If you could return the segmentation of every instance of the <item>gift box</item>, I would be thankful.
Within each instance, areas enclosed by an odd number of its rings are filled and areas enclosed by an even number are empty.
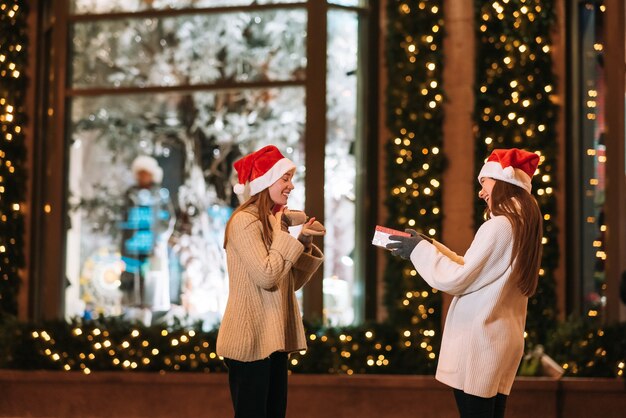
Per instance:
[[[410,237],[411,235],[405,232],[385,227],[381,226],[376,226],[374,236],[372,240],[372,244],[379,247],[386,249],[387,244],[392,242],[389,238],[390,236],[395,235],[401,236]]]

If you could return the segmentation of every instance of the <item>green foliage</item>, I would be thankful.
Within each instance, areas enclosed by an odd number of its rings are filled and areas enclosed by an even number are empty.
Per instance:
[[[0,340],[13,339],[12,353],[8,356],[9,360],[5,367],[23,369],[78,370],[87,373],[98,370],[188,371],[212,372],[225,370],[224,363],[215,355],[215,343],[217,331],[203,332],[199,326],[188,328],[177,327],[169,328],[144,326],[113,318],[99,321],[79,322],[52,321],[41,324],[24,323],[17,327],[0,329]]]
[[[626,360],[626,323],[622,323],[604,326],[597,321],[585,320],[578,318],[570,318],[567,322],[560,324],[555,332],[551,334],[546,347],[546,352],[565,368],[565,376],[590,377],[607,377],[624,376],[624,372]]]
[[[6,368],[12,365],[14,355],[16,352],[16,348],[19,343],[21,334],[20,334],[19,329],[20,325],[15,316],[10,315],[0,312],[0,368]]]
[[[4,7],[0,13],[0,86],[0,156],[2,163],[0,167],[0,313],[17,314],[17,295],[20,284],[19,269],[24,266],[24,218],[21,206],[25,199],[26,177],[24,163],[26,156],[26,148],[24,142],[24,127],[26,120],[25,97],[26,93],[26,82],[25,71],[28,50],[27,27],[27,3],[22,0],[10,0],[2,3]]]
[[[558,186],[555,182],[557,150],[556,128],[557,108],[552,96],[556,82],[552,69],[550,34],[555,20],[553,0],[545,0],[529,3],[522,0],[511,0],[496,7],[490,2],[475,2],[476,47],[475,124],[476,158],[476,176],[485,160],[494,148],[510,148],[514,147],[540,152],[541,161],[539,169],[533,180],[533,191],[544,215],[544,238],[548,241],[544,244],[539,284],[536,295],[530,299],[527,323],[528,340],[531,344],[545,342],[556,323],[556,304],[554,274],[559,258],[559,250],[557,240],[558,231],[554,221],[556,217],[556,200],[554,192]],[[477,226],[483,222],[484,203],[477,199],[475,203],[475,221]],[[476,182],[476,195],[480,188]]]
[[[440,237],[442,220],[441,207],[441,176],[445,167],[445,158],[440,151],[442,146],[443,102],[442,76],[443,60],[443,1],[391,1],[387,3],[388,33],[385,46],[388,77],[387,96],[387,127],[391,135],[386,142],[387,155],[386,178],[388,193],[386,204],[389,215],[386,226],[399,229],[412,228],[435,237]],[[410,262],[388,256],[384,277],[386,286],[385,299],[389,320],[396,327],[403,327],[421,337],[424,343],[430,346],[439,344],[441,313],[441,297],[417,275]],[[433,370],[434,357],[419,360],[431,364],[423,367]],[[406,366],[414,369],[420,366]]]
[[[19,323],[9,316],[3,316],[0,320],[0,351],[2,368],[64,370],[78,370],[86,373],[105,370],[134,371],[152,371],[223,372],[226,368],[215,352],[217,331],[204,332],[199,324],[191,328],[173,327],[148,327],[115,319],[82,323],[58,321],[43,324]],[[290,367],[293,373],[354,374],[433,374],[437,363],[432,360],[432,355],[440,350],[438,345],[423,344],[424,335],[385,324],[366,324],[356,327],[328,328],[308,324],[306,332],[308,347],[306,354],[292,353]],[[566,369],[566,376],[623,377],[626,360],[626,323],[603,327],[597,323],[571,319],[558,325],[545,347],[545,352]],[[520,374],[528,376],[539,375],[540,366],[538,357],[529,356],[520,369]]]
[[[171,327],[148,327],[116,319],[82,322],[51,321],[42,324],[18,323],[13,319],[8,318],[0,323],[0,350],[3,360],[2,368],[64,370],[76,370],[88,373],[94,371],[173,371],[206,372],[225,371],[225,366],[215,352],[217,331],[203,332],[200,325],[190,328],[184,328],[178,325]],[[373,324],[356,327],[330,328],[308,325],[306,333],[309,347],[306,354],[294,353],[291,357],[291,368],[293,372],[342,374],[363,373],[396,373],[433,374],[436,366],[431,359],[440,347],[427,344],[422,346],[423,336],[391,327],[385,324]]]
[[[434,339],[433,346],[429,343],[423,344],[426,340],[424,335],[384,324],[373,323],[353,327],[331,328],[307,326],[307,349],[306,354],[296,353],[291,356],[291,371],[299,373],[319,373],[342,374],[364,373],[371,374],[434,374],[436,363],[433,359],[435,353],[439,352],[438,339]]]

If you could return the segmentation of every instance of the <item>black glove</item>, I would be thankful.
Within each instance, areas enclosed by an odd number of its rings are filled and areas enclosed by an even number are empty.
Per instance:
[[[390,236],[389,239],[393,242],[387,244],[386,248],[391,250],[393,256],[399,256],[404,259],[409,259],[411,254],[418,243],[424,239],[423,237],[418,234],[415,230],[411,229],[406,229],[404,230],[412,236],[408,237],[395,235]]]
[[[421,233],[418,234],[418,235],[425,240],[426,240],[431,244],[433,243],[433,239]]]

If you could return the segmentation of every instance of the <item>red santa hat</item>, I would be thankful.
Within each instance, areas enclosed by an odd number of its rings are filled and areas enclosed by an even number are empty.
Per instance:
[[[163,171],[159,165],[156,159],[150,156],[146,155],[140,155],[134,159],[131,165],[131,170],[135,176],[139,171],[145,171],[151,174],[153,178],[154,183],[160,184],[163,178]]]
[[[269,145],[240,159],[234,163],[234,167],[238,175],[238,183],[234,187],[235,194],[242,195],[253,196],[269,187],[286,173],[296,168],[295,164],[290,160],[282,155],[278,149],[273,145]]]
[[[479,182],[483,177],[488,177],[510,183],[521,187],[530,193],[532,189],[531,180],[537,168],[539,161],[539,157],[537,154],[515,148],[510,149],[495,149],[488,158],[486,163],[483,166],[478,176]]]

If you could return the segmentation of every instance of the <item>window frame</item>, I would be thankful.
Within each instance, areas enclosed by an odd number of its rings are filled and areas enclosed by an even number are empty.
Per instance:
[[[69,128],[69,104],[73,98],[80,96],[174,92],[300,86],[305,88],[306,125],[304,130],[305,164],[307,168],[305,176],[305,211],[316,214],[318,220],[324,221],[324,166],[326,135],[326,65],[327,31],[318,29],[326,26],[327,13],[331,8],[356,12],[365,22],[358,50],[364,51],[360,59],[365,71],[359,85],[363,95],[359,97],[360,121],[360,157],[357,163],[357,233],[356,240],[358,260],[355,264],[355,281],[360,290],[355,298],[356,322],[376,317],[376,277],[364,272],[375,272],[373,250],[361,243],[365,238],[365,231],[372,229],[376,218],[376,194],[369,191],[375,189],[377,174],[375,151],[377,147],[376,132],[376,99],[377,56],[376,49],[370,50],[377,45],[377,25],[372,23],[377,16],[378,1],[370,1],[368,6],[343,6],[312,0],[281,4],[255,5],[230,7],[192,8],[94,14],[70,14],[69,0],[59,0],[49,3],[43,0],[37,0],[36,8],[39,16],[52,15],[52,22],[41,23],[37,32],[39,48],[38,63],[47,63],[41,40],[52,32],[52,48],[55,52],[47,66],[33,65],[37,72],[38,108],[43,109],[45,102],[43,96],[48,85],[51,91],[53,116],[46,118],[46,111],[33,112],[33,118],[41,129],[34,133],[32,142],[37,147],[31,174],[33,189],[32,203],[31,262],[29,268],[29,317],[36,320],[62,318],[64,314],[67,215],[69,141],[67,135]],[[72,25],[78,22],[151,17],[162,18],[176,16],[290,9],[305,9],[307,14],[307,33],[316,33],[315,37],[307,36],[307,65],[305,78],[301,80],[254,82],[223,82],[189,85],[138,87],[132,86],[71,88],[69,57]],[[303,299],[305,316],[311,319],[323,317],[322,270],[318,271],[304,291]],[[42,123],[48,119],[55,124],[51,128]],[[45,74],[50,69],[53,78],[47,81]],[[360,173],[361,164],[369,169],[365,173]]]

